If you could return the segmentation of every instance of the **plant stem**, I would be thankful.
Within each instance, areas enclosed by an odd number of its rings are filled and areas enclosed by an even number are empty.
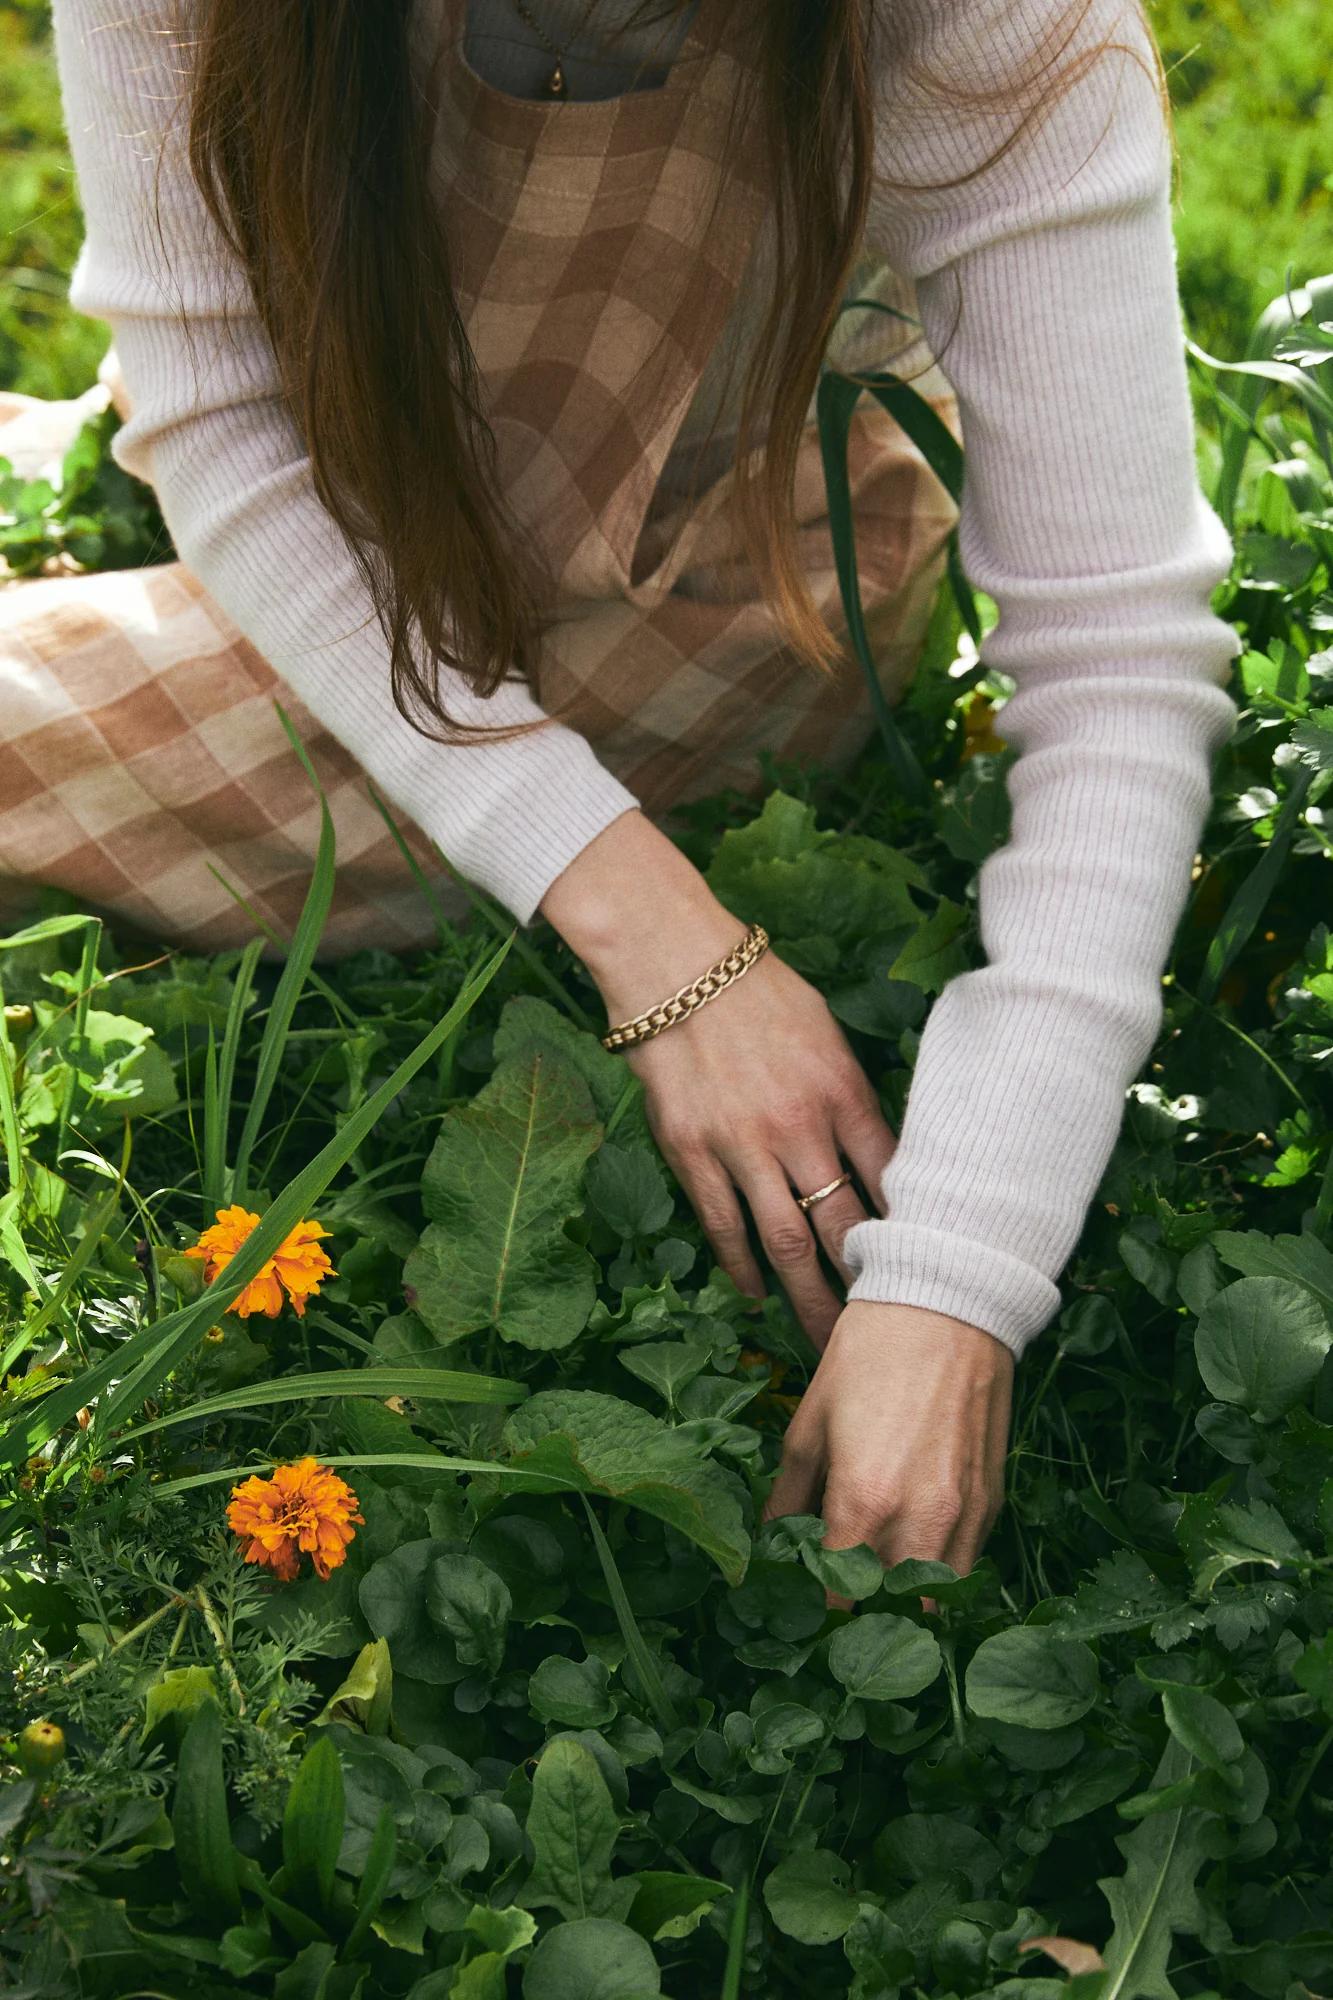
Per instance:
[[[244,1695],[232,1663],[228,1646],[214,1606],[201,1584],[196,1587],[196,1598],[219,1655],[220,1662],[236,1701],[239,1714],[243,1715],[247,1712]]]
[[[80,1666],[63,1678],[60,1684],[64,1689],[70,1687],[100,1666],[115,1653],[127,1646],[159,1622],[176,1605],[183,1602],[180,1598],[174,1596],[108,1645],[102,1653]]]

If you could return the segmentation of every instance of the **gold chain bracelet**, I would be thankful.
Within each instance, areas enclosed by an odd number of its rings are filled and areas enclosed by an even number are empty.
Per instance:
[[[612,1051],[622,1050],[651,1038],[705,1004],[746,972],[769,947],[769,936],[760,924],[750,926],[741,942],[713,966],[662,1003],[632,1019],[612,1028],[601,1037],[602,1045]]]

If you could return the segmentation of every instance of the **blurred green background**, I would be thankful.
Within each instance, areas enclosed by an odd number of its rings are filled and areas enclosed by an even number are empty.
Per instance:
[[[1333,62],[1333,4],[1328,0],[1266,0],[1259,8],[1240,0],[1147,0],[1169,70],[1182,164],[1177,224],[1182,295],[1190,331],[1202,347],[1229,357],[1239,352],[1258,313],[1292,278],[1297,283],[1333,268],[1333,98],[1325,83]],[[0,385],[45,397],[73,396],[88,386],[109,339],[106,327],[70,314],[63,297],[81,233],[50,50],[46,0],[0,0]]]

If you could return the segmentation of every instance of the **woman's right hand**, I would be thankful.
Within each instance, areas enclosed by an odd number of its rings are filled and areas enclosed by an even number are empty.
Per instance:
[[[795,1200],[853,1168],[873,1203],[880,1201],[880,1179],[897,1143],[870,1084],[821,994],[770,950],[718,997],[623,1057],[644,1083],[648,1120],[663,1154],[687,1193],[720,1266],[744,1292],[762,1298],[766,1288],[748,1238],[741,1198],[750,1210],[760,1242],[808,1335],[821,1352],[843,1307],[819,1266],[819,1243],[846,1281],[842,1247],[847,1231],[868,1212],[850,1183],[804,1212]],[[677,848],[642,812],[624,813],[590,843],[553,883],[540,907],[594,977],[612,1023],[632,1017],[676,991],[737,945],[743,928]]]

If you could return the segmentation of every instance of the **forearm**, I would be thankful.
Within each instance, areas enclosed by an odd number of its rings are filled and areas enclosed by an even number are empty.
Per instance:
[[[743,928],[712,892],[697,869],[640,809],[623,813],[590,841],[557,877],[541,901],[541,911],[587,967],[616,1018],[631,1017],[669,995],[732,948]]]

